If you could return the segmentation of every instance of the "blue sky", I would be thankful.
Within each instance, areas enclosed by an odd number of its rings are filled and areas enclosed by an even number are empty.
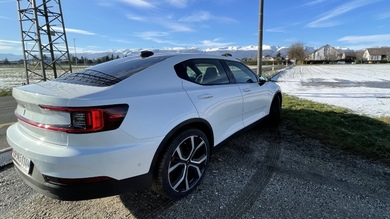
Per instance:
[[[67,36],[70,49],[76,46],[78,51],[105,51],[113,49],[143,49],[185,47],[195,47],[201,49],[234,46],[257,46],[258,34],[259,0],[77,0],[61,0]],[[337,47],[347,47],[353,49],[360,49],[381,46],[390,46],[390,0],[268,0],[264,0],[264,22],[263,45],[288,46],[296,42],[302,42],[307,46],[320,47],[326,44]],[[22,54],[20,28],[19,24],[16,0],[0,0],[0,53]],[[43,0],[36,0],[37,4]]]

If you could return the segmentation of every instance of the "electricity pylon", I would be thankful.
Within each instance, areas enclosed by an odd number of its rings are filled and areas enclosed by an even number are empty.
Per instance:
[[[44,81],[56,78],[62,74],[70,73],[72,72],[71,63],[65,29],[60,0],[17,0],[22,43],[27,84],[29,84],[30,80],[37,81]]]

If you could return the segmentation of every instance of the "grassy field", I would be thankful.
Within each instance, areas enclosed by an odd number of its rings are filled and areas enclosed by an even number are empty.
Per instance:
[[[0,90],[0,96],[7,96],[12,94],[12,90]]]
[[[314,102],[287,95],[284,95],[282,117],[282,121],[289,129],[302,136],[319,140],[326,145],[329,146],[343,149],[356,154],[362,155],[368,158],[377,159],[390,163],[390,117],[374,118],[352,114],[349,110],[342,108]]]

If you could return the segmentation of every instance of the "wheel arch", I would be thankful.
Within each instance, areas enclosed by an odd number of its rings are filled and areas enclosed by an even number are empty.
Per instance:
[[[282,107],[283,99],[281,91],[279,91],[275,93],[273,99],[273,100],[277,97],[279,97],[280,103],[280,104]]]
[[[175,135],[187,129],[194,128],[201,130],[207,137],[210,145],[210,153],[211,155],[214,143],[213,130],[211,126],[206,120],[199,118],[195,118],[183,122],[174,127],[164,138],[161,142],[156,151],[153,157],[153,159],[150,167],[149,172],[154,174],[155,168],[159,161],[161,157],[162,153],[166,147],[170,142]]]

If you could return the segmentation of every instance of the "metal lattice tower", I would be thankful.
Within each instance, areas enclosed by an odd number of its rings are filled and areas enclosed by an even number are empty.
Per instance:
[[[71,73],[72,71],[68,46],[62,12],[60,0],[17,0],[18,9],[24,59],[24,63],[26,75],[26,81],[29,85],[30,80],[39,81],[44,81],[56,78],[62,74]]]

